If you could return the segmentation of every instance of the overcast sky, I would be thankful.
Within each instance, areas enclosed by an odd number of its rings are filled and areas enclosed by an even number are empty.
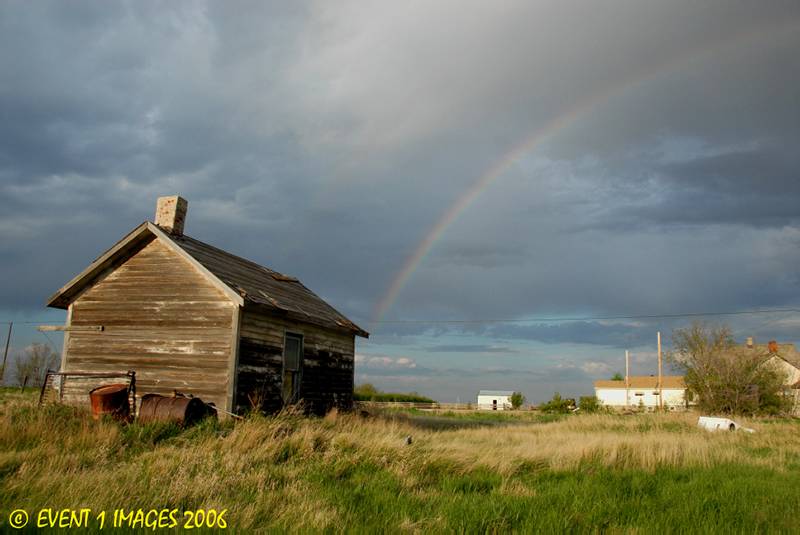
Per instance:
[[[415,390],[444,401],[471,400],[479,388],[521,390],[532,400],[591,393],[591,381],[624,369],[624,349],[633,351],[635,373],[655,372],[655,333],[688,325],[690,318],[496,323],[377,323],[373,320],[462,320],[590,317],[786,308],[800,305],[800,3],[794,1],[458,2],[425,0],[398,2],[2,2],[0,11],[0,320],[61,322],[64,313],[44,309],[45,299],[133,227],[152,216],[157,196],[178,193],[189,200],[186,234],[301,278],[303,282],[373,334],[368,341],[357,339],[357,379],[390,390]],[[730,324],[739,338],[799,340],[800,314],[774,313],[707,319]],[[44,337],[24,325],[11,341],[15,350]]]

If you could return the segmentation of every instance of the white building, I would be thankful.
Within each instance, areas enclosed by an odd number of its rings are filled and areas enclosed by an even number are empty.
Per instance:
[[[631,376],[626,380],[601,380],[595,381],[595,395],[601,404],[612,407],[629,407],[636,408],[642,406],[649,408],[659,407],[659,398],[663,396],[663,407],[670,409],[686,407],[686,390],[682,376],[662,376],[662,384],[660,389],[658,383],[658,377],[652,376]]]
[[[800,355],[793,344],[779,344],[774,341],[770,341],[768,345],[752,344],[752,337],[745,346],[746,348],[766,352],[769,356],[766,364],[772,366],[785,376],[784,390],[784,394],[792,400],[791,412],[796,416],[800,416]]]
[[[514,392],[510,391],[480,390],[477,397],[477,404],[479,409],[492,410],[508,410],[512,408],[511,397]]]

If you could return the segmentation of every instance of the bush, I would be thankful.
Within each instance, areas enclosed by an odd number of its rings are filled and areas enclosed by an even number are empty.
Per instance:
[[[354,390],[353,398],[357,401],[393,402],[433,403],[435,403],[435,400],[421,395],[415,392],[409,393],[388,393],[382,392],[369,383],[357,386]]]
[[[582,412],[589,413],[596,413],[603,412],[608,409],[601,404],[596,396],[582,396],[579,400],[579,407]]]
[[[563,414],[571,412],[575,409],[575,400],[572,398],[562,398],[560,393],[556,392],[551,400],[543,404],[539,407],[542,412],[549,413],[559,413]]]
[[[354,390],[354,394],[357,395],[364,396],[368,397],[379,393],[380,392],[373,384],[369,383],[363,383],[363,384],[356,386]]]
[[[354,400],[359,401],[394,402],[434,403],[435,403],[435,400],[415,393],[385,393],[381,392],[370,396],[366,396],[354,393]]]
[[[514,410],[518,409],[525,403],[526,399],[524,395],[520,392],[514,392],[510,398],[511,403]]]

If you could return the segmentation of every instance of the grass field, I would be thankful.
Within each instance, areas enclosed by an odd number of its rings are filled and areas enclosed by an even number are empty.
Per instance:
[[[370,417],[339,414],[311,420],[287,413],[273,418],[255,417],[235,424],[208,422],[185,431],[169,425],[119,426],[112,422],[95,422],[67,407],[35,407],[35,396],[3,391],[0,397],[0,530],[8,530],[8,512],[22,507],[33,517],[42,508],[91,508],[93,512],[121,509],[225,509],[228,530],[437,532],[442,531],[504,531],[715,532],[797,532],[800,503],[800,424],[785,420],[744,420],[756,433],[708,433],[695,428],[696,416],[690,414],[592,415],[555,417],[528,413],[518,415],[432,415],[396,411]]]

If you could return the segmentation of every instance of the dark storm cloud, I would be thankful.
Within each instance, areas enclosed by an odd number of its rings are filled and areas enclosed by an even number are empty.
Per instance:
[[[796,208],[799,204],[797,141],[800,137],[797,59],[799,7],[791,1],[732,5],[727,2],[650,4],[617,2],[600,7],[560,2],[491,4],[435,3],[169,3],[5,3],[0,9],[0,199],[1,302],[8,309],[30,310],[126,232],[151,214],[157,195],[179,193],[190,199],[187,233],[295,276],[362,324],[403,264],[447,208],[515,146],[582,102],[598,103],[521,157],[447,229],[401,292],[388,316],[411,318],[497,318],[766,306],[800,301],[795,265],[800,261]],[[641,341],[644,328],[591,323],[495,327],[468,332],[493,338],[622,346]],[[380,343],[406,343],[421,334],[444,337],[454,329],[447,326],[382,324],[371,327]],[[477,342],[469,345],[489,351],[495,344]],[[438,348],[460,346],[444,339]]]
[[[504,354],[515,353],[518,351],[506,346],[495,346],[483,344],[441,344],[427,347],[426,350],[432,352],[461,353],[493,353]]]
[[[694,223],[721,222],[747,224],[758,226],[779,226],[796,223],[800,217],[797,202],[800,197],[800,152],[796,151],[797,143],[785,143],[780,145],[754,148],[700,157],[687,161],[663,165],[661,170],[664,174],[664,179],[673,183],[675,198],[663,204],[675,207],[686,207],[683,211],[674,210],[671,218],[664,211],[657,215],[661,220]]]
[[[532,340],[552,344],[568,343],[591,344],[624,348],[640,346],[651,341],[653,330],[650,325],[612,324],[605,324],[597,322],[568,322],[556,324],[538,324],[521,326],[512,324],[506,324],[491,327],[486,334],[494,338],[505,339],[521,339]]]
[[[575,227],[581,229],[604,227],[619,231],[645,226],[654,227],[684,226],[735,225],[767,228],[796,225],[800,219],[797,203],[800,198],[800,181],[797,176],[797,170],[800,166],[800,155],[792,148],[798,145],[791,138],[778,142],[769,139],[754,146],[710,151],[710,153],[662,163],[649,162],[646,167],[638,163],[638,169],[631,166],[628,176],[641,176],[651,173],[642,183],[646,187],[632,192],[630,186],[617,184],[615,188],[621,208],[613,212],[601,211],[598,216]],[[657,192],[653,195],[641,195],[648,188]]]

